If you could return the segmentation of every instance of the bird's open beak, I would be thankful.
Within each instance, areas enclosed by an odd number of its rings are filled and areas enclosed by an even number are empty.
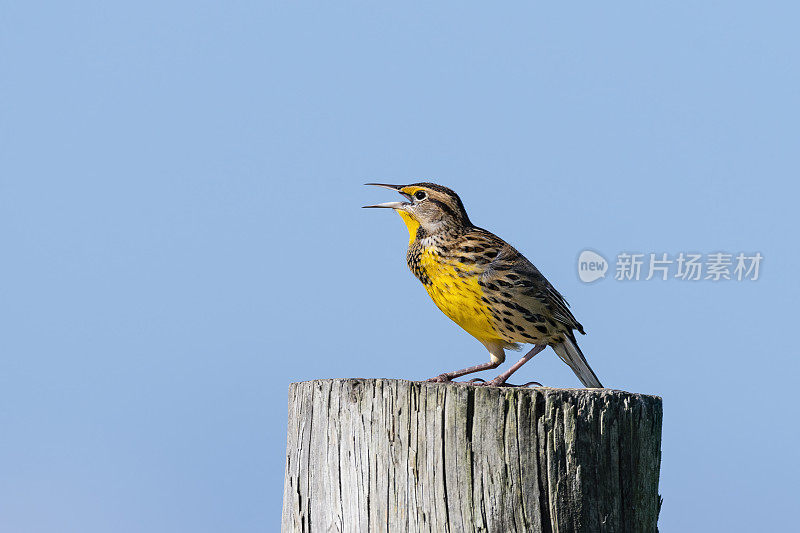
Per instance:
[[[383,208],[402,209],[406,206],[410,205],[410,202],[400,202],[396,201],[394,202],[388,202],[372,205],[362,206],[365,208]],[[397,185],[374,183],[368,183],[364,185],[369,185],[381,187],[393,190],[398,192],[409,200],[411,199],[410,195],[400,192],[404,185]]]

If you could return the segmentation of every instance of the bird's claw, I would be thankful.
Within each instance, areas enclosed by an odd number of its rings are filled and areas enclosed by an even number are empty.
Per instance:
[[[463,382],[469,384],[476,386],[488,386],[503,387],[526,388],[532,385],[534,386],[543,387],[541,383],[535,381],[531,381],[521,385],[516,385],[495,379],[487,381],[481,378],[474,378]],[[425,382],[432,383],[447,383],[454,382],[451,376],[446,372],[435,377],[425,380]]]
[[[498,382],[495,380],[486,381],[481,379],[480,382],[474,382],[473,380],[472,384],[476,386],[483,386],[487,387],[492,386],[502,386],[505,384],[501,382]],[[475,379],[479,379],[481,378],[477,378]]]
[[[426,380],[426,382],[437,383],[443,383],[450,382],[453,380],[451,378],[448,374],[444,373],[434,377]]]
[[[470,380],[470,383],[477,386],[488,386],[505,387],[522,388],[526,388],[532,385],[540,387],[544,386],[540,383],[535,381],[528,382],[521,385],[517,385],[505,382],[501,382],[493,380],[486,382],[482,380],[481,384],[475,381],[481,378],[475,378],[475,380]]]

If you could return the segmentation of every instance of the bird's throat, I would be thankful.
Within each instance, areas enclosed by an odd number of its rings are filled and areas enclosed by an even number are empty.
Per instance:
[[[420,223],[411,215],[407,212],[399,209],[395,211],[400,215],[406,225],[409,232],[409,243],[413,243],[416,238]]]

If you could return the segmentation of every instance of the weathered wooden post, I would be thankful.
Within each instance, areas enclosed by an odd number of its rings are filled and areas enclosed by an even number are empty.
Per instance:
[[[659,503],[658,489],[662,411],[661,398],[605,389],[499,388],[454,384],[436,384],[380,379],[333,379],[291,384],[289,395],[289,414],[282,525],[283,532],[417,532],[574,532],[655,532]]]

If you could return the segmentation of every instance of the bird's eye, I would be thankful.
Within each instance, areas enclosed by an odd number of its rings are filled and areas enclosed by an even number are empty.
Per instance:
[[[425,192],[423,191],[417,191],[414,195],[414,197],[418,200],[424,200],[427,196]]]

